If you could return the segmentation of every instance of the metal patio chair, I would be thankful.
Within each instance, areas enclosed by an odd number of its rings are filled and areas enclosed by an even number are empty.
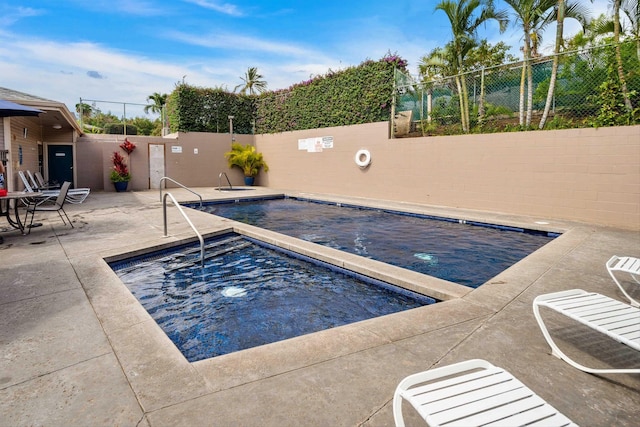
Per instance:
[[[27,206],[24,223],[27,224],[28,215],[31,213],[31,220],[28,226],[29,230],[28,234],[30,234],[36,212],[57,212],[64,224],[66,225],[65,216],[71,228],[75,228],[64,210],[64,205],[69,188],[71,183],[67,181],[63,183],[60,191],[53,204],[34,203]]]

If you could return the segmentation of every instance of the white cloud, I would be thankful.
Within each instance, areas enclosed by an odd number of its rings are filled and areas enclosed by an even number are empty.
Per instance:
[[[291,43],[283,43],[271,41],[264,39],[236,34],[219,32],[202,35],[195,35],[177,31],[167,31],[162,35],[170,39],[197,46],[209,48],[222,49],[236,52],[241,51],[248,51],[268,53],[286,56],[300,56],[305,57],[318,55],[318,53]]]
[[[302,50],[277,48],[275,43],[271,45],[271,52],[253,57],[233,57],[225,60],[205,58],[182,58],[177,62],[146,57],[134,52],[117,51],[96,43],[82,42],[65,43],[0,33],[0,71],[3,86],[65,103],[72,112],[80,100],[112,101],[116,103],[96,103],[103,112],[111,112],[119,116],[123,114],[123,102],[134,104],[145,104],[147,96],[155,92],[170,93],[178,82],[184,77],[186,83],[203,87],[223,87],[230,91],[241,82],[240,78],[249,66],[256,66],[267,82],[270,89],[282,89],[300,81],[308,79],[309,75],[324,74],[331,68],[335,70],[341,66],[339,62],[316,55],[305,55]],[[127,105],[127,117],[144,115],[141,106]],[[289,54],[296,54],[301,57],[284,61],[271,53],[284,51]],[[309,57],[315,58],[313,62],[309,61]]]
[[[92,43],[63,43],[22,37],[9,39],[6,35],[0,34],[0,45],[11,46],[11,49],[0,49],[0,73],[3,77],[3,86],[62,102],[72,111],[80,98],[86,98],[117,102],[146,103],[146,97],[155,92],[170,93],[173,89],[175,84],[183,75],[188,74],[198,83],[203,83],[208,80],[206,76],[200,75],[186,66],[158,61],[133,54],[114,51]],[[118,109],[122,110],[121,106],[104,104],[97,106],[105,111]]]
[[[8,27],[21,19],[44,14],[44,11],[28,7],[9,7],[5,5],[0,5],[0,26],[4,27]]]
[[[207,9],[213,10],[221,13],[233,16],[242,16],[243,14],[236,5],[228,3],[223,3],[215,1],[207,0],[183,0],[185,1]]]

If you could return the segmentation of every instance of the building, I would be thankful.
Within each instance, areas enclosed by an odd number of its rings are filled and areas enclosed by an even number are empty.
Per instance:
[[[5,100],[44,111],[38,117],[27,117],[17,116],[0,118],[0,158],[5,166],[6,184],[8,190],[12,191],[22,189],[22,183],[18,182],[18,170],[39,171],[53,181],[61,182],[66,181],[77,183],[76,153],[76,143],[82,134],[82,130],[76,120],[75,116],[63,103],[5,88],[0,87],[0,98]]]

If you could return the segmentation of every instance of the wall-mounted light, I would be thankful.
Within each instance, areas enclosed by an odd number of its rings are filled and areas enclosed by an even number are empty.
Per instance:
[[[52,127],[57,130],[61,129],[62,127],[62,125],[60,124],[54,124]]]
[[[233,121],[234,117],[233,115],[229,115],[228,117],[230,126],[230,131],[232,143],[233,141],[234,143],[235,139],[233,135]]]

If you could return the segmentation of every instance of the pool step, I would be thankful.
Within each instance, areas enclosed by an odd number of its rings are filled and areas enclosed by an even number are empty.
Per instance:
[[[186,267],[190,267],[200,263],[200,258],[193,255],[199,255],[200,251],[199,247],[193,247],[177,253],[170,254],[160,258],[151,261],[147,261],[132,265],[128,267],[121,268],[119,272],[127,273],[159,262],[167,264],[165,272],[171,272]],[[211,242],[205,245],[205,260],[217,257],[230,252],[240,250],[252,244],[244,239],[242,236],[235,236]]]
[[[245,241],[242,236],[238,236],[214,242],[205,246],[205,260],[214,258],[225,254],[231,252],[243,249],[251,245],[252,243]],[[192,257],[190,259],[174,264],[170,264],[166,269],[167,272],[171,272],[186,267],[191,267],[197,264],[199,264],[200,260]],[[186,258],[190,255],[199,254],[199,248],[192,248],[181,253],[175,254],[174,257],[178,258],[182,257]],[[211,252],[210,249],[219,249]]]

